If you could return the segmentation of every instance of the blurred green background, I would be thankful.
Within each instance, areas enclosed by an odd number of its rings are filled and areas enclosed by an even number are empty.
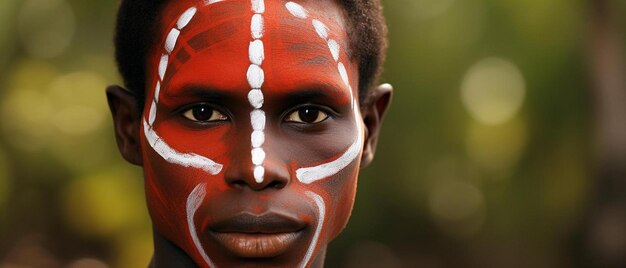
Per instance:
[[[395,86],[394,104],[388,114],[374,165],[362,172],[355,209],[347,229],[330,247],[326,267],[619,267],[626,256],[626,145],[626,96],[624,58],[626,31],[626,0],[384,0],[390,44],[383,80]],[[0,5],[0,195],[0,267],[146,267],[152,254],[151,227],[145,206],[140,169],[124,162],[117,152],[104,92],[105,85],[120,82],[113,59],[112,37],[117,1],[41,0],[1,0]]]

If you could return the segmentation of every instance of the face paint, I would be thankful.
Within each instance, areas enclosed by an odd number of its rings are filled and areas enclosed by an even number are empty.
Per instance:
[[[298,3],[262,0],[206,0],[202,1],[171,1],[165,7],[161,20],[162,44],[152,49],[149,66],[153,88],[147,95],[142,144],[148,206],[156,232],[180,248],[200,266],[209,267],[255,264],[261,259],[269,265],[308,267],[331,240],[339,234],[347,222],[353,204],[364,132],[350,77],[356,77],[357,71],[343,48],[348,43],[341,9],[331,1],[313,1],[305,7]],[[327,114],[328,118],[310,123],[297,121],[304,110]]]

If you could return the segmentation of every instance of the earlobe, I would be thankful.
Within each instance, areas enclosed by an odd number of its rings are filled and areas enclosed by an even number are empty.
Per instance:
[[[376,149],[379,134],[383,119],[385,114],[388,109],[392,99],[393,87],[389,84],[381,84],[372,93],[369,101],[363,109],[363,119],[365,126],[365,140],[361,162],[361,167],[366,167],[373,161]]]
[[[124,159],[133,164],[138,165],[143,165],[139,135],[140,133],[140,111],[137,105],[136,96],[131,92],[117,85],[113,85],[106,88],[107,98],[110,110],[112,114],[114,125],[114,129],[118,148]]]

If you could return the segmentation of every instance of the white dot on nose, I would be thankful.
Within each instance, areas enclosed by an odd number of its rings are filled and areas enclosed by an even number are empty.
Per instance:
[[[261,183],[263,182],[263,178],[265,173],[265,170],[263,166],[256,166],[254,169],[254,176],[255,180],[257,183]]]

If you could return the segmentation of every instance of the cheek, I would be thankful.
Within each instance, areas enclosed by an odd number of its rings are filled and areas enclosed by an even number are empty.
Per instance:
[[[325,225],[327,226],[323,231],[329,242],[340,234],[348,223],[354,204],[358,178],[358,170],[359,168],[357,163],[353,163],[338,173],[332,178],[319,183],[316,183],[311,191],[318,193],[324,200],[326,208],[326,214]]]
[[[193,241],[190,240],[187,235],[180,235],[189,233],[186,221],[186,203],[190,194],[196,186],[202,183],[206,183],[212,189],[224,191],[227,187],[223,178],[223,173],[218,174],[213,176],[201,170],[182,166],[170,163],[165,160],[153,150],[147,142],[143,138],[144,158],[144,170],[146,197],[149,211],[155,228],[158,232],[179,245],[193,246]],[[228,160],[224,158],[221,162],[225,166],[229,164]]]

